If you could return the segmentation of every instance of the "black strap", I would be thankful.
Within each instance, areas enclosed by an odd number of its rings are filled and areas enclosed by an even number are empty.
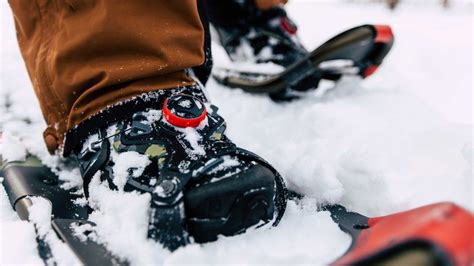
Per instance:
[[[88,199],[89,195],[89,185],[95,173],[96,173],[105,165],[108,160],[110,151],[110,144],[108,140],[105,136],[105,130],[99,130],[99,140],[90,144],[88,148],[84,151],[79,154],[77,159],[78,159],[80,169],[83,180],[83,186],[84,194]]]

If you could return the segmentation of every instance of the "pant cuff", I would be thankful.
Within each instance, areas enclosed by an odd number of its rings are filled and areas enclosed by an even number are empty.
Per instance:
[[[112,105],[106,107],[98,113],[86,119],[66,133],[62,152],[65,157],[71,154],[71,152],[79,152],[83,142],[91,135],[97,133],[98,129],[105,128],[117,122],[131,117],[134,113],[147,110],[148,109],[156,109],[161,110],[165,99],[173,94],[180,93],[190,94],[204,102],[208,102],[202,88],[199,84],[194,84],[189,86],[179,87],[171,89],[162,89],[141,94],[125,101]]]

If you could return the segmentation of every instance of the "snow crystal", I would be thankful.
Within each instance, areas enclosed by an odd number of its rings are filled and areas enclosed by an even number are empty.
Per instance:
[[[290,201],[287,208],[287,212],[278,227],[269,227],[254,229],[249,229],[247,233],[231,237],[219,237],[219,241],[201,245],[195,244],[179,249],[168,257],[165,262],[168,265],[196,264],[217,265],[234,264],[243,265],[260,264],[258,263],[288,265],[303,264],[308,263],[312,265],[326,265],[344,253],[350,245],[350,237],[341,231],[331,218],[328,212],[316,212],[312,209],[301,207]]]
[[[191,146],[191,148],[190,152],[197,155],[205,155],[205,151],[203,147],[199,144],[199,142],[202,138],[198,131],[194,128],[188,127],[184,129],[183,130],[184,134],[184,138],[188,141]]]
[[[24,147],[21,143],[21,140],[15,137],[14,136],[7,132],[1,133],[0,131],[0,155],[3,160],[8,161],[23,161],[26,159],[27,153],[26,149]]]
[[[229,156],[224,156],[223,159],[222,163],[221,163],[212,169],[209,173],[209,174],[213,174],[218,172],[221,171],[226,170],[233,167],[239,166],[240,164],[239,160],[233,157]],[[212,183],[225,178],[236,174],[243,170],[239,168],[237,168],[232,171],[228,172],[225,175],[221,176],[212,178],[209,182]]]
[[[29,197],[33,204],[33,206],[29,208],[29,220],[36,225],[37,232],[40,237],[45,237],[47,233],[51,230],[51,214],[52,208],[51,203],[47,200],[43,198],[39,197]]]
[[[181,101],[177,104],[180,104],[178,105],[184,108],[190,108],[191,106],[191,101],[189,100],[183,100],[185,101]]]
[[[87,199],[84,197],[80,197],[82,198],[77,198],[74,200],[73,201],[74,204],[82,207],[86,206],[88,203]]]
[[[267,46],[262,49],[258,55],[258,57],[262,60],[267,60],[271,59],[274,55],[273,53],[273,49],[272,48]],[[271,39],[272,40],[274,40],[274,38],[270,38],[270,43],[272,43]]]
[[[90,220],[96,224],[96,228],[97,240],[102,243],[114,254],[123,259],[126,259],[134,265],[160,265],[162,260],[170,253],[159,244],[152,240],[147,239],[147,233],[150,210],[150,194],[145,193],[113,191],[109,189],[106,183],[101,183],[99,175],[95,175],[91,182],[90,189],[90,200],[92,207],[96,210],[90,216]]]
[[[152,124],[160,120],[162,115],[161,111],[160,110],[156,110],[152,109],[154,110],[147,110],[149,111],[145,112],[145,115],[147,119],[148,123]]]
[[[86,223],[82,224],[76,223],[71,225],[73,231],[75,236],[81,241],[84,242],[88,240],[95,241],[97,241],[97,235],[95,231],[95,228],[90,224]]]
[[[147,156],[134,151],[129,151],[120,153],[112,152],[112,157],[115,164],[113,167],[113,171],[114,175],[113,180],[114,184],[122,191],[127,181],[130,176],[134,177],[138,177],[142,174],[145,169],[151,162]]]
[[[64,170],[60,169],[57,173],[60,180],[64,181],[64,182],[61,186],[62,188],[67,190],[75,188],[81,188],[83,183],[79,168],[74,168],[70,170],[69,170],[63,168]]]
[[[82,192],[82,185],[83,181],[80,172],[79,168],[75,164],[71,164],[71,161],[63,158],[57,154],[54,155],[47,154],[40,156],[40,158],[43,164],[50,168],[52,172],[58,176],[58,179],[62,181],[61,188],[62,188],[76,194]]]

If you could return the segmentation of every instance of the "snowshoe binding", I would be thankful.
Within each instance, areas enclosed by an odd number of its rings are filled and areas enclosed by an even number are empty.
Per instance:
[[[149,225],[149,237],[158,241],[171,250],[175,249],[188,243],[191,235],[196,242],[204,242],[216,240],[218,234],[231,235],[243,232],[250,227],[270,222],[277,223],[285,209],[285,190],[282,178],[272,166],[255,154],[239,148],[224,135],[226,125],[224,119],[217,114],[217,108],[206,102],[202,95],[181,92],[171,94],[158,104],[162,110],[150,110],[135,113],[129,120],[119,122],[111,129],[98,131],[98,139],[89,143],[77,156],[84,180],[84,187],[86,195],[88,184],[96,172],[101,171],[101,181],[107,181],[111,188],[152,194],[152,213]],[[132,152],[139,156],[145,156],[151,162],[139,173],[130,168],[127,180],[119,180],[113,170],[115,163],[114,158]]]

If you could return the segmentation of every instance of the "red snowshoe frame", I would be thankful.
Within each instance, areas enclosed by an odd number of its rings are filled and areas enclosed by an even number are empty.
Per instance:
[[[353,239],[351,247],[342,257],[335,261],[332,265],[416,265],[472,265],[474,261],[474,216],[469,212],[452,203],[438,203],[383,217],[370,218],[348,211],[343,206],[332,206],[327,208],[331,213],[332,217],[339,225],[342,230],[350,234]]]

